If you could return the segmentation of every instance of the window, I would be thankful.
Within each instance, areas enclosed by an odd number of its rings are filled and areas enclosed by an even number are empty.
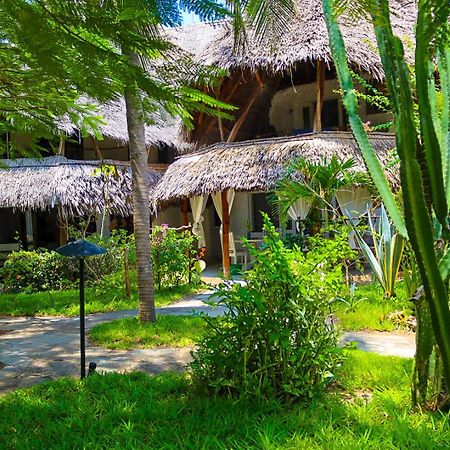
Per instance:
[[[175,151],[174,147],[167,146],[163,146],[158,148],[158,163],[163,164],[170,164],[174,162],[175,155]]]
[[[325,128],[330,128],[339,127],[339,104],[337,99],[332,100],[328,100],[324,101],[322,111],[322,128],[327,129]]]
[[[15,212],[11,209],[0,209],[0,244],[7,244],[16,242],[16,238],[20,237],[21,227],[21,216],[19,212]]]
[[[279,218],[275,213],[274,215],[273,206],[269,202],[267,194],[263,193],[252,194],[252,207],[253,231],[257,232],[261,232],[263,228],[263,220],[261,212],[267,213],[275,227],[279,228]]]

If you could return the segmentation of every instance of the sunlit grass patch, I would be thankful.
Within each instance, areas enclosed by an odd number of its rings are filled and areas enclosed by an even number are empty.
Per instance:
[[[126,350],[136,348],[179,347],[192,346],[202,335],[205,329],[205,322],[202,318],[193,316],[181,316],[159,315],[155,323],[140,323],[138,318],[126,318],[100,324],[94,327],[90,332],[90,339],[96,345],[112,349],[117,349]]]
[[[0,294],[0,315],[21,316],[74,316],[79,314],[79,294],[77,289],[62,291],[43,292],[28,294],[23,293],[17,294]],[[86,289],[86,314],[138,308],[138,298],[137,293],[134,289],[130,298],[126,297],[125,293],[113,287],[103,292],[98,292],[92,288]],[[185,296],[199,291],[199,286],[183,285],[171,288],[164,288],[160,290],[155,290],[155,300],[156,306],[164,306],[179,300]]]

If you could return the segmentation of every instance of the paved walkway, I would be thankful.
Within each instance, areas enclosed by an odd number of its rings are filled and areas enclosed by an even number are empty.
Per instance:
[[[79,335],[78,318],[34,317],[21,317],[19,318],[0,318],[0,393],[63,376],[79,375]],[[179,348],[139,349],[127,351],[111,350],[93,346],[87,342],[87,362],[95,361],[101,371],[119,370],[123,371],[138,370],[154,373],[169,370],[181,370],[190,360],[190,348]],[[342,343],[356,341],[361,349],[388,355],[395,355],[412,358],[415,350],[414,335],[402,333],[352,332],[343,334]],[[204,303],[210,294],[205,293],[196,295],[166,307],[158,308],[157,314],[185,315],[202,312],[215,317],[224,313],[223,307],[212,308]],[[137,310],[129,310],[88,315],[86,319],[87,331],[98,323],[110,321],[119,318],[137,315]]]

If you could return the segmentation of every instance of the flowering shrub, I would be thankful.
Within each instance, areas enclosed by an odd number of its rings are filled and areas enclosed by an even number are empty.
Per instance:
[[[169,228],[167,224],[152,229],[151,244],[151,255],[152,259],[155,284],[159,289],[163,286],[174,286],[182,284],[191,283],[195,277],[195,269],[194,264],[197,258],[196,246],[197,238],[188,231],[179,231]]]
[[[44,249],[39,249],[32,251],[21,250],[10,254],[5,262],[4,267],[0,270],[1,282],[1,291],[6,292],[33,292],[65,289],[71,287],[78,278],[79,268],[78,260],[64,257],[55,252]],[[96,234],[90,235],[89,240],[106,248],[107,252],[102,255],[86,259],[86,275],[88,282],[98,282],[106,275],[118,272],[122,269],[124,249],[130,239],[124,231],[113,231],[109,238],[103,238]]]
[[[40,249],[32,251],[21,251],[11,253],[0,271],[0,289],[4,292],[32,292],[52,290],[59,290],[71,287],[78,278],[79,266],[77,259],[63,257],[56,253],[45,249]],[[187,231],[178,232],[165,225],[152,230],[151,251],[156,288],[175,286],[198,281],[196,242],[196,237]],[[107,252],[102,255],[86,259],[86,276],[88,282],[97,286],[111,286],[112,280],[119,286],[123,286],[124,280],[124,262],[125,248],[129,250],[128,255],[130,270],[134,269],[136,260],[133,242],[133,236],[127,236],[126,230],[114,230],[107,239],[96,234],[89,235],[88,240],[106,248]]]

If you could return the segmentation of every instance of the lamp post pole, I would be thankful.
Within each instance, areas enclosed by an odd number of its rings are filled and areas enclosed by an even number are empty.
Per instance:
[[[84,275],[84,258],[79,258],[80,264],[80,342],[81,364],[81,368],[80,375],[81,379],[85,378],[86,374],[86,366],[85,359],[86,361],[85,346],[85,310]]]
[[[56,249],[56,252],[67,257],[74,257],[79,259],[79,263],[80,279],[79,284],[80,316],[80,345],[81,363],[80,374],[82,380],[86,375],[86,362],[85,339],[85,263],[84,259],[87,257],[99,255],[106,253],[106,249],[83,239],[71,242]],[[89,373],[94,372],[96,367],[96,364],[92,362],[89,367]]]

